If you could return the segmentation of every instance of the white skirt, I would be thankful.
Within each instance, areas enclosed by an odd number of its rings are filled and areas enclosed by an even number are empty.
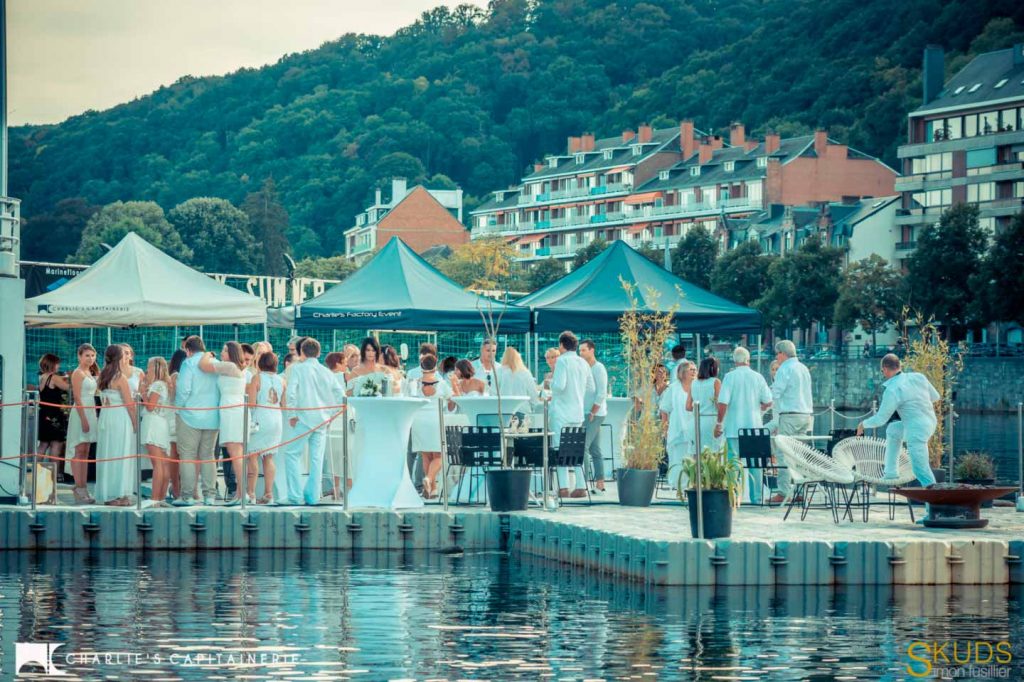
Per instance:
[[[142,408],[145,413],[142,420],[141,435],[143,445],[153,445],[161,448],[167,451],[170,445],[170,423],[166,416],[151,413]]]
[[[135,453],[135,436],[127,408],[120,406],[104,409],[98,424],[97,456],[95,498],[100,503],[134,494],[137,462],[133,459],[119,459]]]
[[[243,427],[244,415],[242,407],[233,407],[226,409],[221,409],[219,417],[219,442],[222,446],[229,443],[243,443]],[[246,400],[242,395],[221,395],[221,406],[238,405]]]
[[[80,418],[78,409],[73,406],[70,410],[66,443],[66,452],[73,453],[76,446],[82,443],[96,443],[98,438],[98,420],[96,414],[96,410],[93,406],[84,407],[84,410],[89,427],[88,433],[82,431],[82,423]]]

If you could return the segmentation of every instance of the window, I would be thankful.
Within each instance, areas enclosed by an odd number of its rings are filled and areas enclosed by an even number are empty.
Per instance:
[[[981,87],[982,83],[976,83],[970,88],[968,92],[971,93],[975,92]]]
[[[979,114],[979,122],[978,124],[979,134],[990,134],[996,132],[998,128],[998,112],[994,111]]]
[[[985,218],[979,218],[979,226],[990,233],[994,233],[996,225],[995,221],[996,219],[992,217]]]
[[[978,116],[975,114],[964,116],[964,137],[972,137],[978,135]]]
[[[967,201],[973,203],[984,201],[991,201],[995,196],[995,182],[986,182],[988,183],[967,184]]]
[[[670,171],[668,170],[663,170],[659,171],[659,179],[663,181],[669,180],[670,175]]]
[[[999,131],[1011,131],[1018,129],[1017,122],[1017,111],[1014,109],[1007,109],[999,112]]]
[[[1008,79],[1004,78],[999,81],[998,81],[994,87],[995,88],[997,89],[1003,87],[1006,83]]]
[[[960,86],[954,91],[953,96],[959,95],[965,88],[965,86]]]
[[[642,153],[642,146],[640,145],[632,145],[631,150],[633,156],[640,156]]]
[[[962,119],[958,117],[946,119],[946,139],[958,139],[962,137]]]
[[[733,172],[735,169],[735,162],[733,161],[726,161],[724,164],[724,170],[727,172]]]
[[[768,164],[768,156],[762,156],[757,158],[756,165],[760,168],[766,168]]]
[[[610,149],[606,150],[604,150],[603,155],[603,159],[606,160],[611,160],[613,157],[614,152]]]
[[[557,168],[558,162],[558,161],[557,157],[551,157],[548,161],[549,168]]]
[[[966,154],[966,168],[976,168],[988,166],[992,166],[996,164],[996,147],[973,150],[968,150]]]
[[[582,153],[577,153],[575,156],[575,161],[577,165],[581,165],[583,164],[585,159],[585,155]]]
[[[690,175],[694,177],[699,176],[701,171],[701,167],[699,166],[692,166],[690,169]]]

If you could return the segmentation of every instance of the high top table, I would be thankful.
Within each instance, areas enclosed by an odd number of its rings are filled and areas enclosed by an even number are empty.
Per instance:
[[[358,437],[356,451],[352,454],[356,464],[356,476],[349,494],[348,508],[369,507],[392,509],[420,508],[425,504],[413,485],[407,465],[407,451],[413,418],[417,411],[429,402],[425,399],[400,397],[350,397],[347,404],[354,409]]]

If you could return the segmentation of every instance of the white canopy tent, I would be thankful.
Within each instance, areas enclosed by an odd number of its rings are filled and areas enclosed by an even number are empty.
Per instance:
[[[56,290],[25,301],[25,323],[27,327],[46,328],[103,327],[163,327],[179,325],[266,324],[266,307],[260,299],[222,284],[167,255],[134,233],[129,233],[110,251],[72,280]]]

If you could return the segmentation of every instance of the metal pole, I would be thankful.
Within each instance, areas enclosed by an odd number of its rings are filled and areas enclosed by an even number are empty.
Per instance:
[[[694,406],[695,432],[695,465],[696,481],[694,485],[696,493],[696,510],[697,518],[698,538],[703,539],[704,535],[703,513],[702,502],[702,475],[701,452],[701,430],[700,403],[695,401]]]
[[[29,447],[26,437],[34,437],[29,433],[30,417],[30,404],[22,405],[21,416],[22,425],[20,442],[18,445],[18,454],[23,453]],[[18,503],[22,505],[29,503],[26,494],[27,467],[25,457],[19,457],[19,498]],[[23,402],[28,402],[31,398],[30,392],[26,391],[23,394]]]
[[[442,498],[442,504],[443,508],[447,513],[449,504],[448,495],[448,475],[447,462],[448,456],[447,449],[446,430],[444,418],[445,400],[439,400],[438,403],[441,455],[442,467],[441,471],[442,481],[440,486]]]
[[[873,399],[872,403],[871,412],[872,418],[877,412],[877,408],[878,406],[877,399]],[[877,437],[877,428],[872,428],[872,437]]]
[[[141,470],[142,450],[141,427],[142,416],[141,411],[141,396],[136,394],[134,398],[136,403],[135,407],[136,419],[135,439],[136,449],[136,483],[137,511],[142,511],[142,502],[141,487],[142,477]]]
[[[543,499],[543,508],[548,511],[548,477],[549,473],[548,469],[549,455],[549,399],[545,398],[543,402],[543,421],[542,444],[542,463],[543,473],[542,477]]]
[[[348,511],[348,436],[349,426],[348,403],[348,395],[343,396],[343,423],[342,446],[342,487],[344,491],[343,496],[343,510]]]
[[[247,483],[248,461],[248,456],[249,425],[250,419],[248,397],[243,398],[243,421],[242,444],[242,480],[237,482],[237,486],[244,488],[240,491],[241,495],[241,507],[243,511],[246,509],[248,484]]]
[[[948,429],[949,454],[948,475],[948,482],[954,483],[954,446],[955,442],[954,435],[954,419],[955,415],[954,404],[951,400],[949,406],[949,414],[948,418],[949,422]]]
[[[1024,403],[1019,402],[1017,408],[1018,434],[1018,456],[1019,478],[1019,492],[1017,502],[1017,512],[1024,511]]]
[[[834,398],[830,400],[830,405],[829,409],[830,413],[830,435],[835,429],[835,402]]]
[[[694,337],[695,339],[695,362],[699,365],[703,358],[703,352],[701,344],[701,336],[699,333],[695,333]]]
[[[757,360],[757,371],[760,375],[762,368],[763,340],[763,335],[759,333],[757,336],[758,340],[757,343],[758,347]]]
[[[29,434],[32,440],[32,465],[32,475],[31,508],[34,513],[37,507],[38,466],[37,461],[38,441],[35,434]],[[33,422],[37,430],[38,426],[38,399],[30,403],[30,407],[33,411],[35,418]]]

